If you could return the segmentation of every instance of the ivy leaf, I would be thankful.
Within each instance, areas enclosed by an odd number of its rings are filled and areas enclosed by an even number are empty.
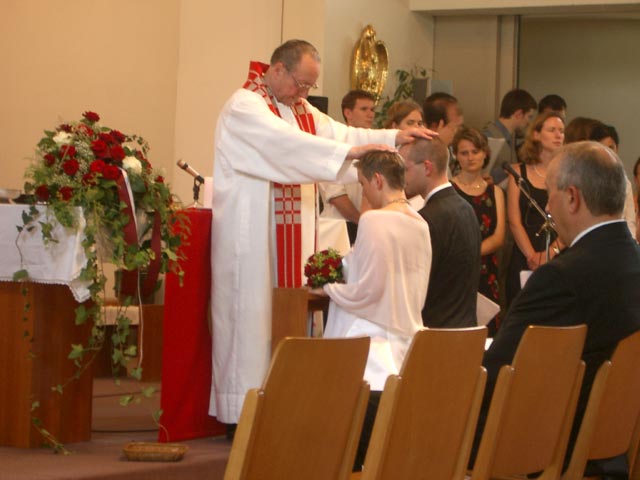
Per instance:
[[[29,279],[29,274],[27,270],[26,269],[22,269],[17,271],[13,274],[13,281],[16,282],[25,281]]]
[[[75,325],[80,325],[86,323],[86,322],[89,317],[89,312],[87,308],[83,305],[81,303],[75,310]]]
[[[120,398],[119,402],[121,406],[126,406],[130,405],[133,401],[134,399],[134,395],[127,395],[120,397]]]
[[[33,401],[31,405],[31,410],[32,412],[41,406],[39,401]]]
[[[60,384],[57,385],[52,387],[51,386],[51,390],[60,394],[63,394],[63,386]]]
[[[137,355],[137,346],[135,345],[129,345],[125,350],[124,354],[125,356],[134,357]]]
[[[142,394],[147,398],[151,398],[156,391],[155,387],[151,386],[150,386],[141,390]]]
[[[84,354],[84,346],[81,344],[72,344],[72,349],[68,356],[69,359],[77,359],[81,358]]]
[[[142,369],[141,367],[137,367],[137,368],[132,369],[130,373],[131,377],[132,377],[137,380],[141,380],[142,373]]]
[[[160,419],[164,412],[162,409],[159,409],[153,413],[152,416],[153,420],[157,423],[161,422],[160,421]]]

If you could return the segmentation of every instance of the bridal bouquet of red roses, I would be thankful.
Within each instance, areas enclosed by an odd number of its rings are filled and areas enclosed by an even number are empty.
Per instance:
[[[304,273],[307,278],[307,285],[313,288],[319,288],[328,283],[341,283],[344,281],[343,276],[342,257],[338,251],[332,248],[317,252],[310,256],[305,264]]]

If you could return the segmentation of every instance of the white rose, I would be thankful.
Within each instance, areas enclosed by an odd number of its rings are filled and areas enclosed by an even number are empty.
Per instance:
[[[140,161],[136,158],[132,156],[128,156],[123,159],[123,166],[126,170],[136,174],[142,174],[142,165]]]
[[[58,131],[58,132],[53,138],[54,141],[59,145],[66,145],[70,144],[72,139],[72,135],[64,131]]]

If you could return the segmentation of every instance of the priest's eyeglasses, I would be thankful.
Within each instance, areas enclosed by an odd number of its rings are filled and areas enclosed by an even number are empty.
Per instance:
[[[318,88],[318,84],[317,83],[311,84],[304,83],[299,81],[291,72],[287,70],[287,71],[295,82],[297,88],[301,90],[314,90]]]

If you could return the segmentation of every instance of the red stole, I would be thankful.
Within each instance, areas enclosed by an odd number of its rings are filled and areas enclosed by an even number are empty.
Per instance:
[[[276,226],[277,270],[277,287],[296,288],[302,286],[302,238],[301,215],[301,186],[297,184],[286,184],[274,183],[274,206]],[[248,78],[243,87],[261,95],[273,113],[279,117],[281,117],[274,98],[271,92],[263,80],[263,76],[270,66],[259,62],[250,62],[250,68]],[[304,101],[298,101],[291,108],[300,129],[304,131],[316,135],[314,120]]]

